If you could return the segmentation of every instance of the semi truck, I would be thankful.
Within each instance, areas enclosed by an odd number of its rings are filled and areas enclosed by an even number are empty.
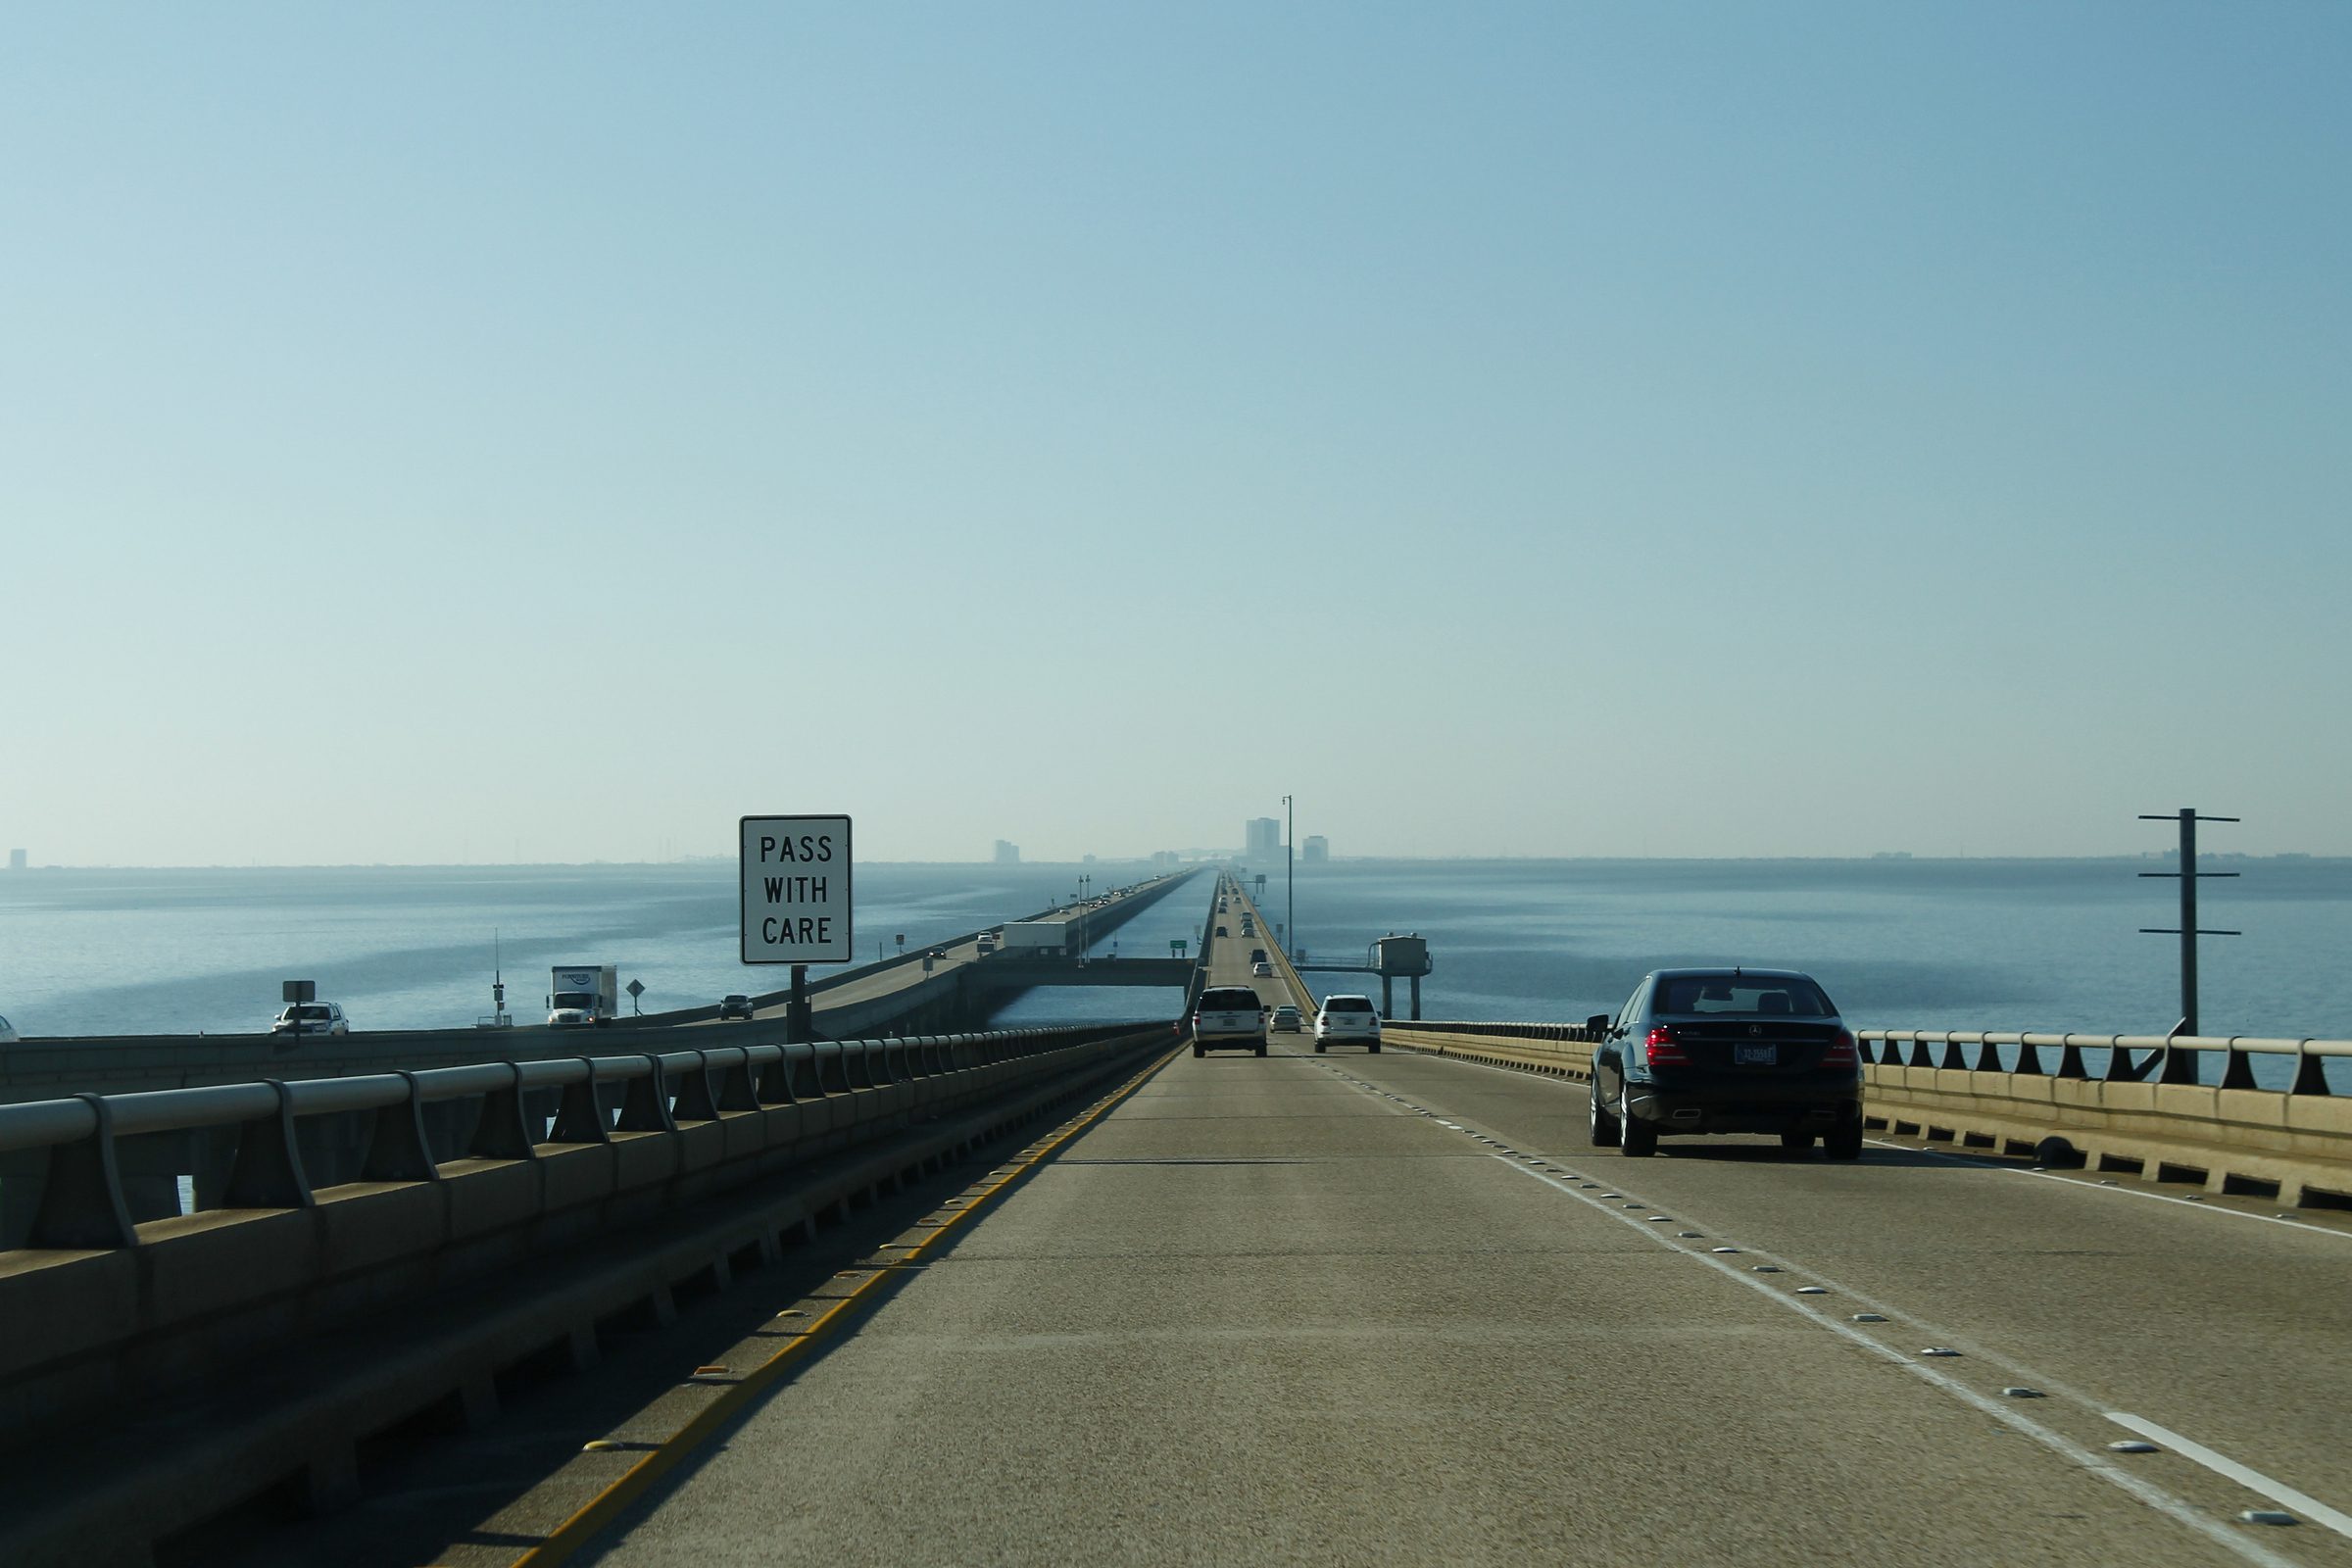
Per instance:
[[[551,972],[548,1023],[551,1027],[602,1026],[615,1017],[618,991],[616,965],[555,965]]]
[[[1031,956],[1061,956],[1073,933],[1071,924],[1059,921],[1035,921],[1031,922],[1007,922],[1003,926],[1000,946],[1004,953]]]

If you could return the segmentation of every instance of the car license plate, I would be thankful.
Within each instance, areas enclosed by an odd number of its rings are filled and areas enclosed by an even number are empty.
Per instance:
[[[1777,1063],[1777,1046],[1769,1044],[1755,1045],[1736,1045],[1735,1050],[1735,1064],[1773,1065]]]

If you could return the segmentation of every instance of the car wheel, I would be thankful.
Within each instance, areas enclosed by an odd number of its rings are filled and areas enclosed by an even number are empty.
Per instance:
[[[1813,1144],[1815,1135],[1805,1132],[1788,1132],[1780,1135],[1780,1143],[1785,1150],[1795,1152],[1809,1151]]]
[[[1857,1118],[1823,1136],[1824,1153],[1829,1159],[1845,1161],[1858,1160],[1862,1152],[1863,1129],[1861,1120]]]
[[[1196,1044],[1193,1049],[1193,1054],[1196,1058],[1204,1057],[1206,1054],[1206,1048],[1200,1044]]]
[[[1590,1141],[1594,1148],[1616,1148],[1620,1142],[1621,1130],[1619,1120],[1603,1107],[1597,1085],[1592,1085],[1590,1098]]]
[[[1261,1039],[1255,1046],[1254,1053],[1256,1056],[1263,1057],[1267,1055],[1269,1049],[1267,1043]]]
[[[1622,1118],[1621,1151],[1626,1157],[1647,1157],[1655,1153],[1657,1146],[1657,1133],[1650,1124],[1629,1115]]]
[[[1325,1041],[1318,1039],[1315,1045],[1315,1050],[1316,1054],[1327,1054],[1327,1044]]]

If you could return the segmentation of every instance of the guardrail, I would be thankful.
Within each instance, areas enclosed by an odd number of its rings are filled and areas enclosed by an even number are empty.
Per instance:
[[[2287,1206],[2352,1208],[2352,1096],[2336,1092],[2327,1083],[2326,1064],[2352,1056],[2352,1041],[2066,1034],[1984,1031],[1863,1030],[1866,1126],[1927,1142],[2195,1185],[2215,1194],[2273,1199]],[[1565,1078],[1587,1079],[1596,1031],[1575,1024],[1441,1021],[1392,1026],[1386,1038],[1403,1049]],[[2292,1081],[2279,1089],[2257,1084],[2252,1062],[2266,1056],[2292,1061]],[[2224,1056],[2220,1083],[2201,1082],[2205,1054]],[[2091,1057],[2108,1053],[2095,1074]]]
[[[599,1057],[546,1058],[290,1082],[276,1081],[63,1099],[0,1106],[0,1152],[44,1152],[48,1160],[27,1244],[33,1250],[131,1248],[139,1245],[116,1154],[119,1140],[229,1128],[235,1143],[227,1179],[211,1207],[226,1209],[313,1208],[318,1191],[306,1172],[300,1130],[318,1117],[372,1117],[354,1181],[436,1183],[445,1159],[537,1160],[543,1146],[611,1145],[616,1134],[680,1134],[682,1122],[717,1123],[724,1113],[760,1110],[945,1077],[1132,1029],[1082,1026],[956,1036],[754,1046]],[[477,1108],[458,1147],[437,1155],[425,1128],[429,1107],[466,1102]]]
[[[1166,1029],[1121,1023],[858,1042],[745,1046],[96,1097],[0,1106],[0,1149],[46,1157],[40,1247],[0,1252],[0,1560],[13,1564],[148,1563],[157,1541],[289,1480],[318,1507],[353,1496],[365,1440],[421,1418],[486,1420],[511,1374],[594,1363],[601,1335],[631,1322],[667,1320],[679,1292],[713,1289],[791,1245],[1090,1093],[1171,1042]],[[112,1161],[119,1144],[228,1136],[235,1146],[230,1180],[204,1211],[131,1224]],[[358,1128],[352,1181],[325,1183],[306,1163],[322,1123]]]
[[[2331,1095],[2326,1072],[2327,1060],[2352,1058],[2352,1041],[2233,1037],[2139,1036],[2065,1033],[1889,1030],[1857,1030],[1865,1049],[1878,1046],[1877,1062],[1883,1065],[2023,1074],[2133,1083],[2150,1081],[2171,1085],[2200,1085],[2202,1054],[2216,1052],[2225,1057],[2218,1088],[2306,1096]],[[2257,1055],[2284,1056],[2293,1059],[2292,1082],[2283,1090],[2266,1090],[2255,1081],[2251,1059]],[[2084,1051],[2108,1052],[2103,1071],[2094,1075],[2085,1063]],[[2059,1053],[2055,1065],[2045,1068],[2039,1056],[2045,1049]]]

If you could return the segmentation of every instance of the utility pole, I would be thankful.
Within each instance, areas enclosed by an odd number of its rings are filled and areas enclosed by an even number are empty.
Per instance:
[[[1295,811],[1294,797],[1287,795],[1282,798],[1286,808],[1286,904],[1285,942],[1295,956],[1297,942],[1297,929],[1295,915]]]
[[[2172,1033],[2193,1037],[2200,1034],[2196,937],[2200,935],[2235,936],[2243,933],[2232,930],[2200,929],[2197,924],[2196,882],[2201,878],[2235,878],[2239,873],[2200,872],[2196,864],[2196,824],[2199,820],[2235,823],[2241,819],[2224,816],[2201,816],[2191,808],[2180,808],[2178,813],[2140,814],[2142,820],[2178,820],[2180,836],[2178,872],[2142,872],[2141,878],[2178,877],[2180,883],[2180,923],[2177,928],[2140,928],[2143,934],[2179,934],[2180,941],[2180,1019]]]

